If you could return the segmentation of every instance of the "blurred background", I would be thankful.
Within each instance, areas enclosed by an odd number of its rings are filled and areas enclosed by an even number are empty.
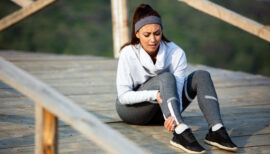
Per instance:
[[[164,33],[168,39],[174,42],[184,49],[189,63],[206,65],[214,67],[247,72],[255,74],[260,74],[270,76],[270,43],[220,20],[196,10],[176,0],[127,0],[128,4],[129,27],[130,27],[133,10],[141,3],[145,3],[149,4],[161,14],[163,22]],[[28,18],[1,32],[0,33],[0,50],[20,50],[30,52],[38,52],[62,54],[83,55],[92,55],[109,57],[113,57],[112,25],[110,0],[60,0]],[[210,0],[216,3],[265,25],[270,25],[270,0]],[[0,0],[0,18],[5,16],[14,11],[20,8],[9,0]]]

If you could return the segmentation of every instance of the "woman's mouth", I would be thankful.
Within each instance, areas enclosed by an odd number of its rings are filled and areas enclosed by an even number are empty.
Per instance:
[[[156,44],[152,44],[154,45],[148,45],[151,47],[156,47]]]

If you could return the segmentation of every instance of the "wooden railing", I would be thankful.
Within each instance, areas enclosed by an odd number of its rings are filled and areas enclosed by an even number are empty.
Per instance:
[[[269,42],[270,42],[270,31],[269,26],[264,25],[260,23],[250,19],[230,10],[223,7],[212,2],[208,0],[179,0],[177,1],[183,2],[196,9],[222,20],[239,28],[256,36]]]
[[[17,90],[31,99],[35,102],[35,146],[35,150],[36,154],[43,153],[57,153],[57,128],[58,118],[70,125],[85,136],[88,140],[89,139],[94,142],[102,148],[107,151],[111,153],[146,153],[116,131],[112,129],[103,123],[99,120],[93,115],[85,110],[75,103],[44,83],[35,78],[31,75],[24,71],[16,67],[16,66],[0,57],[0,80]]]
[[[13,25],[35,13],[48,6],[56,1],[57,0],[34,0],[36,1],[30,0],[10,0],[21,7],[19,10],[12,13],[5,17],[0,20],[0,31],[1,31]]]
[[[128,35],[128,25],[127,8],[127,4],[126,0],[111,0],[111,5],[112,23],[113,40],[114,56],[116,59],[117,57],[118,59],[121,46],[129,40]]]
[[[269,42],[270,42],[270,26],[267,26],[255,21],[241,15],[214,3],[208,0],[179,0],[177,1],[183,2],[192,7],[217,18],[222,20],[239,28],[256,36]],[[128,33],[127,12],[128,8],[127,10],[126,0],[111,0],[112,12],[113,35],[114,55],[115,59],[119,56],[120,48],[122,45],[128,41]]]

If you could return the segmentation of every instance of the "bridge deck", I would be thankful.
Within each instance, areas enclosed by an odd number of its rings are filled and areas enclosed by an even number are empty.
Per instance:
[[[89,56],[62,56],[50,54],[41,54],[10,51],[9,52],[1,51],[0,55],[44,82],[58,90],[66,96],[90,112],[94,113],[99,119],[106,123],[143,148],[154,153],[178,153],[183,151],[171,146],[169,142],[172,136],[160,125],[145,126],[129,125],[122,122],[116,113],[114,103],[116,96],[115,80],[117,64],[117,60],[113,59]],[[236,72],[199,65],[193,65],[189,64],[188,73],[198,69],[208,70],[211,74],[219,97],[222,116],[227,129],[233,140],[240,147],[238,153],[270,153],[270,78],[262,76],[249,74],[241,72]],[[24,96],[4,83],[0,82],[0,153],[34,153],[34,103]],[[60,121],[59,126],[59,153],[105,153],[103,151],[68,125]],[[202,142],[208,129],[207,124],[201,113],[195,100],[187,109],[183,114],[184,119],[188,125],[190,125],[196,137],[209,152],[225,153],[226,152],[209,146]]]

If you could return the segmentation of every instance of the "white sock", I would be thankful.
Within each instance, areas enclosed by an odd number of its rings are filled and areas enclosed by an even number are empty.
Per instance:
[[[180,134],[185,131],[185,130],[189,128],[186,124],[182,124],[178,125],[175,129],[175,132],[178,134]]]
[[[223,125],[219,123],[215,125],[211,128],[213,130],[211,131],[216,131],[223,127]]]

